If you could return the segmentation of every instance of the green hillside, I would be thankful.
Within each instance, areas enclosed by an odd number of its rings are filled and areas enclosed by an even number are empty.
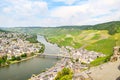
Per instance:
[[[120,21],[114,21],[110,22],[104,23],[93,25],[86,25],[80,26],[74,25],[70,26],[66,26],[52,27],[23,27],[13,28],[9,28],[6,30],[10,31],[25,32],[33,34],[33,33],[36,34],[40,33],[41,34],[45,34],[46,32],[50,33],[54,33],[54,31],[63,29],[66,30],[68,29],[69,30],[77,29],[82,30],[106,30],[110,33],[108,34],[112,34],[119,33],[120,31]]]
[[[79,26],[69,26],[53,27],[45,27],[47,28],[41,27],[33,27],[15,28],[7,29],[13,31],[28,33],[31,34],[37,34],[44,35],[49,42],[54,43],[61,47],[62,46],[70,46],[76,49],[82,47],[84,47],[86,49],[92,51],[90,50],[102,53],[106,55],[105,57],[99,58],[92,62],[91,64],[94,65],[98,65],[107,61],[108,61],[113,53],[113,47],[116,46],[120,46],[120,21],[112,21],[114,22],[109,22],[95,25]]]
[[[109,34],[113,34],[118,33],[120,32],[120,21],[112,21],[114,22],[109,22],[95,25],[87,29],[101,30],[108,30],[109,32]]]
[[[108,30],[109,32],[109,34],[113,34],[118,33],[120,32],[120,21],[113,21],[111,22],[103,23],[94,25],[90,25],[78,26],[62,26],[58,28],[60,28],[71,29],[69,28],[74,29],[72,28],[76,29],[87,30]]]

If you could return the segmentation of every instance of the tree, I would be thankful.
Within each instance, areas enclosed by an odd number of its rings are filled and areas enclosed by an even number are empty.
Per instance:
[[[17,55],[16,60],[20,61],[18,60],[21,60],[21,58],[22,57],[18,56]]]
[[[59,80],[72,80],[72,75],[66,75],[64,76]]]
[[[27,57],[27,54],[25,53],[20,56],[22,57]]]
[[[5,56],[0,57],[0,66],[5,65],[5,64],[7,60],[7,55],[3,55]]]
[[[41,44],[42,46],[40,50],[39,49],[39,53],[43,53],[45,48],[44,44]]]
[[[13,55],[11,60],[13,61],[16,60],[16,57]]]
[[[0,58],[0,66],[1,66],[3,61],[1,57]]]
[[[56,78],[55,76],[55,80],[72,80],[72,78],[73,72],[68,68],[63,68],[62,71],[58,72]]]
[[[7,59],[7,55],[3,55],[5,56],[2,56],[2,59],[4,63],[5,63]]]

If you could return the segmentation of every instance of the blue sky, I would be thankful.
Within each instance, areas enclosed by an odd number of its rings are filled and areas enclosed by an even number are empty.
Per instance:
[[[120,0],[0,0],[0,27],[12,27],[37,26],[52,27],[56,26],[69,25],[88,25],[100,23],[111,21],[115,21],[120,20]]]

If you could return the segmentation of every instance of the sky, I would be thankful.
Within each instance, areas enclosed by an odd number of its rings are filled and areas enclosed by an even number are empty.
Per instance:
[[[0,27],[21,27],[34,26],[51,27],[67,25],[92,25],[96,24],[101,23],[112,21],[119,21],[120,19],[120,0],[0,0]]]

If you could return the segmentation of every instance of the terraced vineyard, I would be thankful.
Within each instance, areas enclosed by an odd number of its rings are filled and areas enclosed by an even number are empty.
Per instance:
[[[120,46],[120,21],[112,21],[114,22],[110,22],[96,25],[91,26],[93,25],[83,26],[69,26],[55,27],[49,28],[51,27],[43,28],[44,27],[38,28],[40,27],[32,28],[15,28],[10,30],[12,30],[25,32],[27,31],[28,33],[44,35],[49,42],[57,44],[61,47],[62,46],[70,46],[77,49],[77,48],[84,47],[85,49],[94,51],[102,53],[106,55],[106,56],[101,58],[97,58],[96,60],[91,63],[94,66],[101,64],[108,61],[113,53],[113,47],[116,46]]]
[[[95,66],[103,63],[109,61],[110,58],[113,53],[113,47],[117,45],[120,46],[120,33],[117,33],[113,35],[110,35],[107,30],[84,30],[80,31],[82,30],[78,31],[78,33],[77,34],[73,34],[74,32],[74,30],[70,32],[70,33],[58,35],[51,36],[47,35],[48,42],[49,40],[51,43],[55,43],[59,45],[60,46],[71,46],[75,48],[85,47],[84,48],[86,49],[92,51],[90,50],[102,53],[106,55],[106,56],[101,58],[101,57],[96,59],[96,60],[91,63],[92,66]],[[59,31],[59,33],[63,32],[64,31]]]

